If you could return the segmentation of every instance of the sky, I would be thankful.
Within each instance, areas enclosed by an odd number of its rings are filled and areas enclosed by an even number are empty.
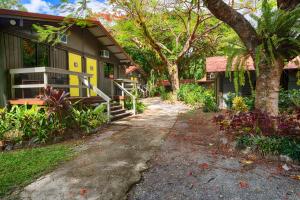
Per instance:
[[[45,14],[49,14],[60,15],[60,13],[56,13],[51,7],[54,5],[56,5],[61,1],[59,0],[21,0],[21,3],[26,7],[29,12],[41,13]],[[93,11],[97,12],[111,9],[110,6],[107,5],[106,0],[88,0],[88,7],[92,9]],[[78,0],[69,0],[74,3]]]

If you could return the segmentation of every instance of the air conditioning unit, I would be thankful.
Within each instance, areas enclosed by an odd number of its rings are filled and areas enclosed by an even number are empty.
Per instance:
[[[209,76],[210,81],[211,80],[215,79],[215,73],[210,73]]]
[[[61,34],[60,36],[59,34],[59,39],[61,43],[67,44],[68,40],[68,38],[66,34]]]
[[[107,50],[101,50],[100,53],[100,57],[105,58],[109,58],[110,56],[109,51]]]

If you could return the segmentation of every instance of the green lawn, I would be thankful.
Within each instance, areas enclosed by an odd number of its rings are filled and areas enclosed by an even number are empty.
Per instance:
[[[17,188],[24,186],[40,176],[47,171],[52,169],[55,165],[56,166],[63,161],[71,158],[74,154],[73,150],[72,145],[65,145],[60,144],[44,147],[30,149],[26,149],[12,152],[4,152],[0,153],[0,198],[6,195],[10,192]]]

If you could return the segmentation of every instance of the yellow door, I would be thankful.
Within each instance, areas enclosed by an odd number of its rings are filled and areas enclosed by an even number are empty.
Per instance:
[[[81,56],[76,54],[70,53],[69,54],[69,70],[71,71],[78,72],[82,72],[82,65]],[[69,77],[69,81],[70,85],[79,85],[79,81],[78,77],[74,75],[70,75]],[[80,95],[80,88],[70,88],[70,96],[75,97],[79,97]]]
[[[97,87],[97,60],[89,58],[86,58],[86,73],[91,74],[94,76],[90,79],[90,83],[94,86]],[[97,96],[97,94],[91,90],[90,92],[91,96]]]

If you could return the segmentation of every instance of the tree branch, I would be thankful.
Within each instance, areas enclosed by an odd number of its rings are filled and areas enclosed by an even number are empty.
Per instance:
[[[221,0],[204,0],[204,1],[207,6],[207,7],[215,17],[224,22],[234,29],[235,31],[239,36],[249,51],[253,54],[253,53],[260,42],[260,40],[254,28],[246,19],[243,15],[238,12]]]

